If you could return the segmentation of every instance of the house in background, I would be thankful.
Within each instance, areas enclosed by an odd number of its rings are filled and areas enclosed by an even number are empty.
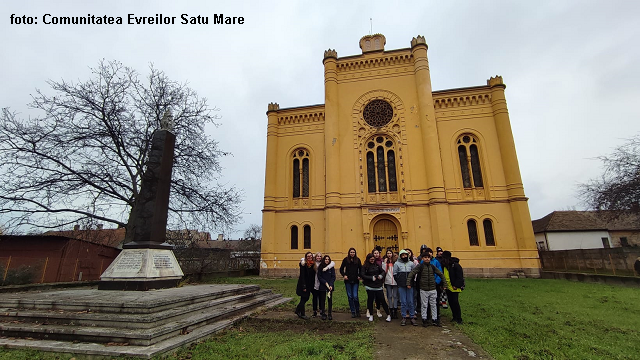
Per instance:
[[[73,230],[53,231],[47,231],[42,235],[49,236],[59,236],[86,241],[91,243],[103,245],[111,247],[116,247],[121,249],[125,236],[125,228],[104,229],[102,224],[98,224],[95,228],[81,229],[80,225],[75,225]]]
[[[608,212],[586,211],[555,211],[540,219],[532,221],[536,241],[538,249],[551,251],[560,250],[605,248],[618,247],[636,247],[640,245],[640,216],[633,214],[623,214],[617,217]]]

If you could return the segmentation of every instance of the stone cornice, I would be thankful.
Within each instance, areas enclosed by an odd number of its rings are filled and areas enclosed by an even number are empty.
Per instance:
[[[433,94],[434,107],[436,110],[441,109],[482,105],[491,105],[491,95],[484,91],[480,93],[477,92],[473,93],[469,92],[465,93],[464,92],[455,94]]]
[[[337,69],[338,73],[352,71],[367,70],[391,66],[413,65],[413,56],[407,52],[403,52],[401,53],[391,54],[387,53],[377,54],[373,56],[360,56],[356,58],[348,59],[342,59],[338,62]]]
[[[315,111],[317,112],[306,113],[288,114],[284,115],[279,114],[278,119],[278,124],[281,125],[297,124],[319,122],[324,122],[324,111]]]

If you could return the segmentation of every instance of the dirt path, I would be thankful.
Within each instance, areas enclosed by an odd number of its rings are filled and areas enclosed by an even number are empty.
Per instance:
[[[432,327],[412,326],[408,323],[405,327],[400,326],[400,320],[393,320],[389,323],[385,322],[384,318],[380,319],[376,317],[374,321],[376,346],[375,359],[392,359],[396,360],[405,359],[445,359],[456,360],[493,359],[480,346],[475,344],[458,328],[445,320],[442,327]],[[269,311],[258,316],[263,319],[290,319],[296,316],[290,311]],[[333,321],[342,321],[349,322],[354,321],[367,322],[366,317],[352,319],[349,313],[333,313]],[[310,319],[311,322],[321,322],[320,317]]]
[[[400,326],[400,320],[394,320],[389,323],[375,319],[375,337],[378,345],[375,355],[377,359],[461,359],[492,359],[491,356],[474,343],[458,328],[447,321],[443,321],[443,327],[430,326],[426,328],[421,326],[421,321],[418,321],[419,326],[412,326],[408,323],[405,327]]]

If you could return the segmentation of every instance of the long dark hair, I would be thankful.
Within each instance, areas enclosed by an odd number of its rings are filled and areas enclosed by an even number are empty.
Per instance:
[[[372,253],[368,253],[370,254],[367,254],[365,262],[363,266],[366,270],[367,269],[371,266],[376,265],[377,267],[377,264],[374,260],[374,263],[372,264],[368,261],[372,258],[374,258],[374,255]]]
[[[356,249],[352,247],[352,248],[349,249],[347,255],[347,260],[348,258],[349,262],[353,262],[352,263],[356,261],[357,258],[358,260],[357,253]],[[354,252],[354,257],[352,258],[350,257],[350,253],[352,249]]]
[[[392,264],[396,261],[395,260],[394,258],[396,254],[395,253],[391,247],[388,247],[386,251],[384,256],[383,259],[386,264]],[[391,257],[389,257],[387,256],[388,252],[391,252]]]
[[[328,264],[326,264],[325,259],[329,258],[329,263],[332,261],[330,256],[329,255],[325,255],[322,259],[321,263],[318,269],[319,271],[325,268]]]

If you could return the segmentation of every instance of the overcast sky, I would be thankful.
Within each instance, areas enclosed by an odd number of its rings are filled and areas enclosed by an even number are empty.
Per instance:
[[[188,81],[191,87],[221,110],[220,126],[209,130],[222,149],[234,155],[223,160],[223,182],[244,190],[243,221],[236,227],[242,231],[250,224],[260,224],[263,202],[267,115],[267,103],[278,102],[282,108],[324,103],[322,52],[329,48],[336,49],[339,57],[360,54],[358,40],[370,32],[370,17],[373,21],[373,32],[385,34],[387,50],[410,47],[410,39],[420,33],[428,43],[433,90],[483,85],[490,76],[502,75],[507,86],[506,95],[524,185],[533,220],[554,211],[583,207],[576,195],[577,184],[598,176],[602,165],[594,158],[608,153],[640,130],[640,1],[335,1],[87,1],[3,1],[0,10],[0,107],[10,107],[28,116],[27,106],[36,88],[46,89],[46,79],[86,80],[92,67],[101,59],[116,59],[144,74],[150,62],[176,81]],[[135,25],[126,25],[128,13],[137,16],[209,16],[209,25]],[[122,16],[125,25],[44,25],[43,15],[60,16]],[[213,25],[213,15],[244,16],[243,25]],[[10,14],[33,16],[37,25],[11,25]]]

